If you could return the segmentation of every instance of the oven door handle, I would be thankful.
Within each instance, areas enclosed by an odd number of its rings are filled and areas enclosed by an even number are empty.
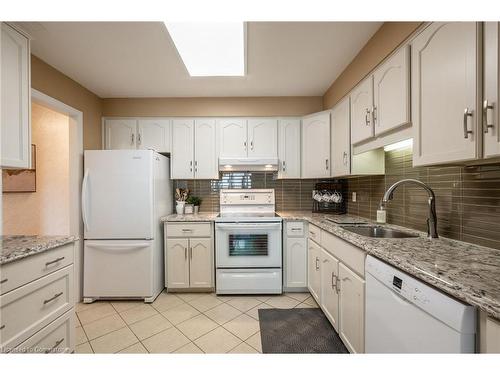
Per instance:
[[[230,230],[247,229],[280,229],[281,227],[281,223],[250,223],[252,224],[246,223],[238,223],[234,224],[234,223],[229,224],[221,223],[216,223],[216,229]]]

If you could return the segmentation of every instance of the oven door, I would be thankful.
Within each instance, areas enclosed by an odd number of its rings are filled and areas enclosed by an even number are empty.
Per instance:
[[[281,222],[265,223],[216,223],[216,264],[218,268],[258,268],[256,267],[280,268],[282,263],[282,243]]]

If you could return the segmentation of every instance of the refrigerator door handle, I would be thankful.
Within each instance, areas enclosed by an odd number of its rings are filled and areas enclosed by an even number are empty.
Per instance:
[[[84,225],[85,230],[88,230],[87,208],[87,187],[88,183],[89,169],[86,169],[84,175],[82,185],[82,194],[81,198],[82,214],[82,218]]]

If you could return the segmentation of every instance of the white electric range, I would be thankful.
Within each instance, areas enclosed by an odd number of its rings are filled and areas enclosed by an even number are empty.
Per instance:
[[[275,200],[274,189],[223,189],[220,193],[220,214],[215,221],[216,273],[216,294],[282,294],[282,220],[275,212]]]

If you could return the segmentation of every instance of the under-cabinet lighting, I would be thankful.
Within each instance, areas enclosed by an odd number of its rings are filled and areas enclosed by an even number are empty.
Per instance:
[[[391,144],[384,146],[384,151],[391,151],[404,148],[411,147],[413,146],[413,139],[411,138],[409,139],[408,139]]]
[[[272,168],[273,166],[271,164],[267,164],[266,163],[265,168]]]
[[[168,31],[191,77],[192,76],[245,76],[245,26],[244,22],[165,22]]]
[[[232,165],[225,165],[224,168],[228,169],[232,168]]]

